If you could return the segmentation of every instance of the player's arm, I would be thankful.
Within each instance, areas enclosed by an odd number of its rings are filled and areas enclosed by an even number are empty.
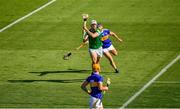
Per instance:
[[[85,26],[84,30],[93,38],[95,38],[99,36],[99,33],[95,32],[95,33],[90,32]]]
[[[124,41],[122,39],[117,36],[114,32],[110,31],[110,35],[115,37],[115,38],[121,42]]]
[[[104,91],[108,91],[108,87],[107,86],[103,86],[103,83],[101,82],[99,82],[98,85],[99,90]]]
[[[84,81],[81,86],[81,89],[87,93],[88,94],[90,94],[90,92],[87,88],[87,85],[90,83],[88,81]]]
[[[83,41],[84,43],[88,41],[88,35],[85,35]]]
[[[83,29],[93,38],[95,38],[99,36],[99,33],[95,32],[95,33],[90,32],[86,25],[86,22],[88,21],[84,21]]]

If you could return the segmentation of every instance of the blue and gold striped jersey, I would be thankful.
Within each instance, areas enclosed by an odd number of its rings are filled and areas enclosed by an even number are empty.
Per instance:
[[[102,31],[102,35],[101,40],[103,44],[102,48],[103,46],[103,48],[107,48],[111,46],[112,44],[111,45],[111,40],[109,38],[110,34],[110,30],[106,29],[103,29]]]
[[[97,98],[102,99],[102,92],[103,91],[99,90],[98,85],[98,83],[103,82],[103,77],[101,76],[97,73],[94,72],[90,75],[92,76],[90,76],[85,80],[90,83],[91,89],[91,94],[89,94],[93,97]]]

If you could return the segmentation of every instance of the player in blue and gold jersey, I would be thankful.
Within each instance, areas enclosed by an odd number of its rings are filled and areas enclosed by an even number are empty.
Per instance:
[[[103,53],[110,62],[110,63],[114,69],[116,73],[119,73],[119,70],[118,70],[116,65],[111,55],[112,53],[115,57],[116,56],[118,55],[117,51],[112,44],[112,43],[109,37],[112,36],[114,36],[118,41],[122,42],[122,39],[121,39],[113,32],[107,29],[103,29],[103,25],[102,24],[98,24],[98,28],[100,29],[102,33],[102,37],[101,40],[103,44],[102,48],[103,46]]]
[[[103,109],[102,99],[103,95],[102,96],[102,91],[106,91],[108,90],[108,86],[103,86],[103,77],[99,75],[100,68],[99,64],[93,64],[93,71],[91,75],[92,76],[90,76],[82,83],[81,87],[86,93],[90,95],[90,109]],[[91,90],[90,92],[87,88],[86,88],[88,84],[90,84]]]

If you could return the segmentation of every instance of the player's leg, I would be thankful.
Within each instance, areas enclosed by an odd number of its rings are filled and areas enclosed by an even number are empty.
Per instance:
[[[103,55],[103,51],[102,47],[96,50],[97,56],[97,60],[96,64],[99,64],[100,60]]]
[[[101,99],[96,98],[91,96],[90,99],[90,109],[103,109],[103,107]]]
[[[94,63],[95,65],[97,62],[97,53],[93,50],[89,50],[89,52],[91,57],[92,63],[92,67]]]
[[[113,50],[108,51],[113,54],[115,56],[119,55],[117,54],[119,53],[115,50],[117,49],[113,49]]]
[[[94,99],[91,95],[90,97],[90,99],[89,103],[90,109],[93,109],[94,107]]]
[[[90,96],[90,102],[89,106],[90,104],[90,109],[96,109],[96,107],[97,99],[94,97]]]
[[[97,56],[97,59],[96,64],[100,64],[101,57],[99,56]]]
[[[97,59],[96,64],[100,64],[100,61],[103,55],[103,50],[101,46],[100,48],[96,50],[97,55]],[[101,72],[101,69],[100,70]]]
[[[100,100],[99,98],[96,104],[97,109],[103,109],[103,106],[101,98]]]
[[[116,73],[120,73],[119,72],[115,63],[109,51],[105,51],[107,52],[104,52],[105,57],[108,59],[111,65],[115,70]]]
[[[107,51],[108,52],[104,52],[105,57],[107,58],[114,69],[116,69],[117,68],[113,59],[110,53]]]
[[[96,51],[92,50],[89,51],[92,62],[92,64],[96,64],[97,60],[97,55]]]
[[[111,45],[109,49],[109,52],[115,56],[119,55],[118,54],[117,50],[115,49],[113,45]]]
[[[119,55],[118,54],[117,50],[115,49],[113,45],[111,45],[108,49],[109,52],[115,56]],[[119,73],[119,71],[116,67],[115,72],[118,73]]]

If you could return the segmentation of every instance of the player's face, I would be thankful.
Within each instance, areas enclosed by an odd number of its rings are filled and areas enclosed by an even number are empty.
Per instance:
[[[97,25],[96,24],[92,24],[91,26],[93,29],[97,29]]]
[[[103,26],[101,25],[98,27],[101,31],[103,28]]]

